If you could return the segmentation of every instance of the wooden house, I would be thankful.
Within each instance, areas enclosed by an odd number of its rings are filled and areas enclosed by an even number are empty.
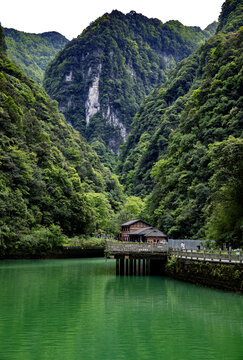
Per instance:
[[[168,239],[166,235],[158,229],[154,229],[151,225],[144,221],[140,219],[136,219],[138,220],[132,220],[122,224],[122,241],[143,242],[156,243],[156,244],[161,242],[168,241]]]
[[[151,225],[144,221],[140,219],[135,219],[137,220],[132,220],[125,223],[121,225],[122,229],[122,236],[121,234],[122,241],[130,241],[129,238],[129,234],[139,229],[144,228],[152,226]]]

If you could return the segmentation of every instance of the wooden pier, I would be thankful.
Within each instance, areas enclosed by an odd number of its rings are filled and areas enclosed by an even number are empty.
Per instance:
[[[163,272],[168,257],[174,257],[182,259],[186,261],[199,261],[232,264],[243,264],[243,254],[241,250],[237,251],[227,252],[208,250],[199,251],[186,249],[186,250],[168,248],[167,243],[162,243],[157,245],[149,243],[139,243],[117,242],[107,242],[106,247],[106,257],[116,259],[116,275],[143,275],[158,274]]]
[[[168,248],[167,243],[157,245],[146,243],[127,243],[125,242],[121,243],[107,242],[106,251],[106,256],[110,258],[116,258],[116,275],[136,275],[140,276],[153,274],[155,269],[165,263],[167,258],[168,252]]]

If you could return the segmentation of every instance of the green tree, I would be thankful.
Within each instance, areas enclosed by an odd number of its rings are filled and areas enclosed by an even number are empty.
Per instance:
[[[63,49],[68,40],[62,35],[56,32],[49,32],[38,34],[27,33],[13,29],[9,29],[5,28],[4,31],[7,48],[7,54],[13,63],[20,67],[24,71],[26,75],[33,79],[36,83],[40,84],[42,83],[45,69],[48,64],[61,49]]]
[[[105,230],[109,228],[111,216],[112,210],[111,212],[111,207],[108,201],[108,200],[104,194],[96,193],[88,193],[87,196],[88,200],[90,203],[92,210],[94,214],[93,218],[93,222],[91,226],[91,232],[96,232],[100,230]]]
[[[6,49],[7,49],[5,40],[2,25],[1,27],[1,22],[0,24],[0,52],[2,53],[6,53]]]
[[[222,142],[216,142],[210,146],[209,155],[211,161],[209,165],[212,170],[213,175],[210,179],[210,185],[212,192],[209,204],[206,208],[206,213],[208,214],[207,225],[207,237],[216,240],[218,244],[222,245],[222,243],[231,242],[234,247],[239,247],[243,245],[243,159],[243,139],[231,137],[229,139]]]
[[[118,171],[121,175],[121,181],[128,192],[142,197],[146,196],[145,219],[154,226],[162,229],[171,237],[205,239],[205,213],[204,208],[208,201],[211,190],[209,182],[213,170],[208,165],[210,161],[208,150],[210,144],[226,140],[231,135],[237,138],[242,136],[242,121],[243,117],[242,106],[242,58],[243,30],[239,27],[243,20],[241,13],[226,7],[234,1],[227,1],[225,9],[231,15],[225,17],[225,25],[236,17],[239,21],[234,33],[218,32],[190,56],[179,63],[170,73],[167,82],[153,91],[147,98],[135,116],[130,134],[119,155]],[[143,135],[148,134],[145,141]]]
[[[67,124],[63,115],[58,112],[57,103],[49,98],[45,91],[24,75],[22,71],[9,61],[5,54],[0,53],[0,201],[0,254],[10,254],[17,250],[26,253],[34,253],[51,251],[65,236],[77,236],[89,234],[99,229],[111,230],[110,218],[119,211],[123,202],[123,190],[116,175],[102,165],[96,153],[72,126]]]
[[[116,224],[116,229],[119,233],[121,224],[127,221],[140,218],[142,212],[144,207],[144,202],[141,198],[134,196],[129,196],[124,203],[124,204],[120,212],[116,215],[114,220],[114,224]]]

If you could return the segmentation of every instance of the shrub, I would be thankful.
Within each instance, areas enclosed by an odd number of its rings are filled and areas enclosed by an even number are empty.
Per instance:
[[[47,253],[60,246],[65,242],[66,237],[63,235],[60,227],[56,225],[52,224],[51,226],[47,228],[43,226],[38,226],[33,229],[30,233],[22,235],[19,240],[16,244],[15,249],[19,250],[25,254],[38,254]]]

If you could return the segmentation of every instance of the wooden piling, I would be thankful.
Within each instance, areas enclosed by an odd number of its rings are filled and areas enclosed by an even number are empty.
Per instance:
[[[138,262],[138,276],[142,275],[141,274],[141,260],[139,257]]]
[[[133,262],[134,266],[133,267],[133,273],[136,277],[137,273],[137,265],[136,258],[134,258]]]
[[[146,263],[145,258],[143,258],[142,263],[142,275],[146,275]]]
[[[133,258],[130,258],[129,268],[129,272],[131,276],[132,276],[134,272],[133,271]]]
[[[116,258],[116,275],[119,275],[120,274],[119,267],[119,260],[120,259]]]
[[[150,260],[148,259],[146,259],[146,275],[150,275]]]
[[[120,258],[120,275],[124,276],[124,258]]]
[[[129,275],[129,260],[127,257],[125,260],[125,275]]]

